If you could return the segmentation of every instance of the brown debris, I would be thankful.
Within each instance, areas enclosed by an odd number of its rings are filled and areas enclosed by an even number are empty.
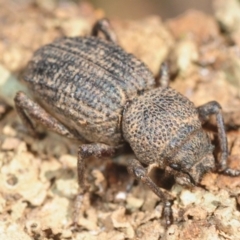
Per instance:
[[[210,16],[201,12],[194,10],[189,10],[189,11],[180,16],[176,17],[178,18],[168,20],[166,23],[169,28],[175,39],[188,38],[192,38],[197,43],[205,43],[212,40],[212,39],[219,38],[219,33],[218,26],[215,20]]]
[[[4,150],[12,150],[17,148],[20,143],[20,140],[17,138],[6,138],[2,144],[1,149]]]

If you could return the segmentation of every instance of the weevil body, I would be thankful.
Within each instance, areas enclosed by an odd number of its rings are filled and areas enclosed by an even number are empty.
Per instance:
[[[125,143],[129,143],[137,157],[129,162],[128,170],[135,178],[140,180],[163,200],[163,212],[167,225],[171,224],[171,198],[156,185],[148,176],[148,172],[153,165],[172,173],[178,183],[188,185],[198,185],[206,172],[216,170],[232,176],[240,176],[240,171],[228,168],[227,163],[228,152],[226,135],[220,106],[215,100],[197,108],[186,97],[169,87],[158,87],[150,71],[142,62],[132,55],[127,53],[115,43],[115,34],[111,31],[108,21],[104,19],[97,22],[93,29],[91,37],[61,38],[43,47],[36,51],[25,72],[24,79],[33,92],[38,103],[34,102],[23,93],[19,91],[15,98],[15,106],[21,118],[30,131],[34,134],[34,126],[31,119],[60,134],[67,137],[77,139],[84,143],[79,146],[77,169],[80,191],[76,201],[76,210],[73,222],[77,222],[78,217],[77,213],[82,200],[82,196],[88,189],[85,180],[85,161],[92,155],[99,157],[104,154],[112,154]],[[216,165],[213,155],[213,148],[209,136],[202,128],[202,124],[210,114],[216,115],[220,147],[220,153],[219,164]],[[164,67],[162,82],[166,82],[167,71]],[[106,40],[97,37],[99,30],[103,33]],[[147,169],[142,166],[147,164]]]

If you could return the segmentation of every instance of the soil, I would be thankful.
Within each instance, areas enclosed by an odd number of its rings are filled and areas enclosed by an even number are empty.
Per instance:
[[[136,181],[129,193],[127,190],[132,181],[126,169],[126,164],[129,159],[134,157],[132,153],[123,153],[113,158],[97,159],[90,159],[86,169],[91,191],[85,196],[79,216],[78,227],[73,227],[72,222],[73,205],[78,189],[76,169],[78,143],[73,142],[40,128],[42,139],[35,139],[29,135],[12,106],[12,97],[19,88],[22,73],[34,50],[60,36],[79,36],[88,35],[94,22],[105,16],[103,10],[93,8],[90,4],[65,1],[40,1],[22,0],[17,2],[13,0],[6,1],[0,0],[0,99],[0,188],[0,239],[78,239],[104,239],[164,239],[168,240],[187,239],[240,239],[240,177],[234,178],[215,173],[208,173],[201,182],[202,187],[194,187],[190,189],[175,184],[172,178],[164,176],[164,171],[153,171],[152,177],[158,185],[170,191],[175,198],[173,206],[174,223],[167,229],[164,224],[161,201],[147,188]],[[134,21],[110,19],[113,28],[116,32],[119,43],[126,51],[131,52],[147,64],[154,74],[157,76],[159,67],[166,58],[170,62],[172,79],[171,86],[186,96],[198,106],[212,100],[218,101],[223,109],[230,153],[228,163],[233,168],[240,169],[240,80],[240,20],[239,16],[240,4],[238,0],[214,0],[214,16],[191,10],[180,16],[163,22],[158,15]],[[216,146],[216,160],[218,146],[215,120],[213,116],[205,127],[209,131]]]

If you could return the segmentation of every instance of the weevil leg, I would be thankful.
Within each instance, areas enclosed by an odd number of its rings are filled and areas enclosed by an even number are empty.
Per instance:
[[[113,155],[118,148],[119,147],[115,147],[99,143],[93,143],[91,144],[84,144],[79,147],[78,156],[77,168],[78,178],[78,183],[80,188],[79,193],[76,198],[74,210],[74,224],[77,225],[78,219],[78,214],[82,205],[83,199],[85,193],[88,192],[88,186],[86,182],[85,169],[85,164],[87,159],[92,156],[99,157],[105,156],[109,156]]]
[[[148,174],[148,171],[142,166],[138,160],[134,159],[130,161],[128,166],[128,170],[131,175],[138,180],[139,180],[149,187],[163,202],[163,217],[164,217],[166,221],[166,225],[169,226],[173,222],[172,211],[172,197],[168,194],[164,193],[151,179],[147,174]]]
[[[228,147],[226,134],[224,126],[224,122],[222,114],[222,109],[219,103],[215,101],[212,101],[198,107],[199,118],[203,123],[207,121],[208,117],[211,115],[216,115],[217,126],[218,132],[218,136],[220,144],[221,154],[219,161],[219,171],[226,175],[233,176],[239,176],[240,174],[240,170],[235,170],[230,168],[229,169],[227,165],[228,151]]]
[[[102,32],[107,40],[112,42],[117,43],[117,38],[115,33],[112,28],[110,23],[109,23],[108,19],[104,18],[102,19],[97,21],[94,25],[92,29],[92,31],[91,35],[94,36],[98,36],[99,32]]]
[[[158,76],[156,78],[156,82],[157,86],[159,86],[163,88],[165,88],[169,86],[170,80],[169,71],[169,67],[167,62],[163,62],[160,67]]]
[[[28,129],[30,133],[34,136],[38,135],[37,134],[35,130],[35,128],[30,118],[40,124],[41,124],[50,130],[55,132],[61,135],[65,136],[69,138],[77,138],[71,133],[70,133],[68,129],[56,119],[49,114],[39,105],[30,99],[26,94],[22,92],[18,92],[15,97],[14,99],[16,110],[21,119]]]

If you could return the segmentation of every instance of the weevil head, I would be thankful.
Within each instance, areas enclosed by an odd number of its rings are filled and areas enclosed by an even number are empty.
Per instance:
[[[207,133],[203,129],[199,129],[192,133],[184,143],[179,148],[175,156],[171,159],[172,163],[169,165],[176,171],[182,173],[176,176],[176,180],[179,184],[184,185],[198,185],[201,181],[204,175],[208,172],[212,171],[215,167],[215,160],[213,155],[213,151],[214,147],[212,145],[209,137]]]

